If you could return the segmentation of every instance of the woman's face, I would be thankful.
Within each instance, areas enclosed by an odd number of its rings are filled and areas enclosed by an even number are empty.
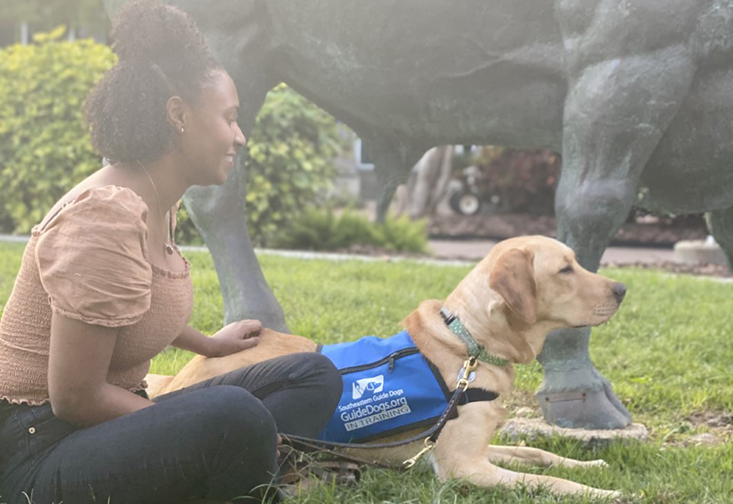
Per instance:
[[[189,119],[185,121],[184,133],[180,133],[180,147],[186,163],[190,185],[199,185],[224,184],[234,164],[234,159],[238,149],[246,144],[246,140],[237,122],[239,103],[236,87],[230,76],[223,70],[216,73],[211,83],[204,88],[196,104],[191,106]]]

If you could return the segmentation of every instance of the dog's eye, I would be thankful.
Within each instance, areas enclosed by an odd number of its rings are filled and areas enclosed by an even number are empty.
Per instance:
[[[567,266],[565,267],[558,272],[561,274],[566,274],[573,273],[573,271],[574,271],[572,266]]]

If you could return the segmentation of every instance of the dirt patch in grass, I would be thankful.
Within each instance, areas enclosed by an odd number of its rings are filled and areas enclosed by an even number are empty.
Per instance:
[[[717,433],[728,436],[733,435],[733,412],[721,412],[706,411],[702,412],[696,412],[686,418],[694,427],[705,426],[709,428],[711,432],[715,431]]]
[[[519,408],[531,408],[534,412],[534,416],[539,415],[539,408],[536,400],[532,392],[515,388],[508,396],[502,398],[504,407],[509,411],[509,415],[512,416]]]
[[[665,440],[664,445],[675,447],[704,446],[716,446],[733,441],[733,413],[726,411],[700,411],[692,414],[684,418],[684,423],[688,426],[687,433],[679,435],[675,435]]]

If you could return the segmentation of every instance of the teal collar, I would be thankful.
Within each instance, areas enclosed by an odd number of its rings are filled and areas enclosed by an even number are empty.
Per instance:
[[[508,360],[488,353],[485,348],[476,341],[458,317],[450,312],[447,308],[443,307],[440,311],[448,328],[467,346],[469,355],[481,361],[494,365],[502,367],[509,364]]]

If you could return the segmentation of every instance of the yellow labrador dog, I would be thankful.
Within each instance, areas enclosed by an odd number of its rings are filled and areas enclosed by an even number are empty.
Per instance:
[[[625,294],[625,286],[586,270],[579,265],[572,250],[556,240],[539,236],[529,236],[506,240],[496,245],[443,302],[436,300],[423,301],[403,322],[419,351],[435,365],[447,384],[453,384],[467,357],[467,346],[447,325],[440,309],[444,308],[458,318],[477,342],[497,357],[510,362],[507,366],[480,361],[471,386],[497,392],[500,396],[509,394],[513,387],[514,363],[529,364],[541,350],[547,335],[554,329],[602,324],[616,312]],[[461,478],[481,486],[525,484],[531,487],[544,486],[558,494],[588,494],[594,497],[617,497],[619,493],[593,488],[555,477],[521,473],[498,467],[495,463],[520,462],[545,466],[554,464],[569,467],[606,465],[600,460],[586,462],[569,459],[535,448],[490,446],[489,442],[494,432],[505,421],[506,411],[498,401],[474,402],[459,406],[458,417],[448,421],[429,459],[439,479]],[[151,395],[170,392],[260,361],[291,353],[316,350],[316,343],[303,337],[264,330],[256,347],[222,358],[195,357],[174,377],[151,377]],[[373,457],[398,463],[415,454],[421,446],[414,444],[385,450]]]

